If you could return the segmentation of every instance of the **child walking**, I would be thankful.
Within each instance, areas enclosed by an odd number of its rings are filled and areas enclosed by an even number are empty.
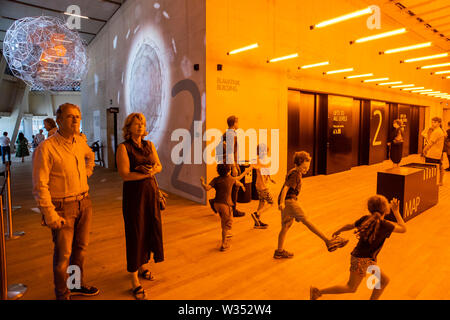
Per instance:
[[[225,251],[230,248],[230,243],[232,224],[232,218],[233,214],[232,210],[233,202],[231,196],[232,190],[235,185],[241,188],[245,191],[244,185],[239,181],[247,172],[247,171],[238,177],[233,177],[230,175],[231,171],[231,166],[227,164],[217,164],[217,171],[219,176],[214,178],[207,186],[204,177],[200,177],[201,185],[207,192],[213,188],[217,191],[215,197],[213,204],[214,210],[219,213],[221,219],[222,235],[222,242],[220,250]]]
[[[274,204],[272,196],[268,188],[267,183],[270,181],[275,184],[275,182],[270,175],[265,174],[264,169],[267,171],[271,164],[263,164],[263,161],[267,155],[269,150],[265,144],[260,144],[257,148],[257,163],[253,167],[256,173],[256,179],[255,186],[258,194],[259,204],[256,212],[252,213],[251,216],[254,221],[254,229],[266,229],[269,225],[261,221],[261,217],[262,213],[270,209]]]
[[[329,239],[308,220],[305,213],[297,200],[302,184],[302,175],[307,173],[310,167],[311,157],[307,152],[303,151],[294,153],[294,161],[295,167],[288,172],[286,176],[285,182],[279,195],[278,200],[279,209],[281,212],[282,227],[278,239],[278,249],[275,250],[274,255],[274,259],[292,258],[294,254],[285,250],[284,247],[284,243],[287,232],[292,225],[294,219],[298,222],[302,222],[307,228],[324,241],[329,251],[335,250],[339,247],[345,246],[349,241],[339,238],[333,239]]]
[[[350,275],[347,285],[335,286],[324,289],[320,289],[313,287],[310,288],[310,299],[315,300],[324,294],[332,294],[355,293],[368,271],[368,266],[376,266],[377,257],[386,239],[389,238],[392,232],[399,233],[406,233],[406,226],[399,211],[399,204],[398,200],[394,198],[389,205],[388,201],[384,196],[376,195],[368,199],[367,205],[370,215],[365,215],[354,223],[345,225],[333,234],[337,235],[344,231],[352,230],[356,228],[355,232],[359,238],[359,242],[352,252],[351,257]],[[370,300],[378,300],[390,280],[385,273],[381,272],[379,282],[372,291]],[[384,216],[390,212],[391,208],[398,223],[396,223],[384,220]]]

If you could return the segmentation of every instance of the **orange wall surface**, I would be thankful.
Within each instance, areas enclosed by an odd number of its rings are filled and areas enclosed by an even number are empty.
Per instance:
[[[327,0],[320,1],[276,0],[245,0],[239,1],[207,0],[206,8],[206,127],[226,130],[226,117],[233,115],[238,116],[240,129],[279,129],[280,139],[280,169],[275,179],[282,181],[286,172],[287,136],[287,96],[288,88],[350,96],[427,107],[426,124],[433,115],[442,116],[443,105],[441,100],[370,84],[363,84],[360,79],[345,80],[344,75],[371,73],[376,77],[389,77],[391,81],[401,81],[405,84],[411,83],[443,92],[449,92],[450,85],[440,77],[430,75],[430,71],[416,70],[420,63],[404,64],[398,62],[403,59],[440,53],[442,49],[436,46],[429,48],[388,55],[379,55],[379,51],[427,41],[413,32],[370,42],[350,45],[350,40],[404,27],[390,16],[384,14],[381,6],[381,30],[370,30],[366,24],[367,16],[354,19],[321,29],[310,30],[309,25],[368,7],[367,1]],[[226,55],[229,51],[249,45],[258,42],[259,48],[234,55]],[[299,58],[268,64],[266,60],[298,52]],[[331,65],[299,71],[298,66],[316,63],[329,60]],[[323,75],[324,71],[347,68],[352,67],[356,70],[348,74]],[[214,164],[207,167],[208,180],[216,175]],[[223,71],[217,71],[217,64],[223,64]]]

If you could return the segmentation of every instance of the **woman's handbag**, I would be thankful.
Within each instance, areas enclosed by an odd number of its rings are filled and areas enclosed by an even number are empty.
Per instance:
[[[157,188],[158,194],[158,198],[159,206],[161,211],[165,210],[168,196],[168,194],[162,191],[159,187],[158,183],[156,179],[156,177],[154,177]]]

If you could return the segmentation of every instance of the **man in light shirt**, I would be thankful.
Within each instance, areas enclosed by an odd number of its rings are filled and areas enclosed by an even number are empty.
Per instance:
[[[43,223],[51,228],[54,245],[54,255],[53,264],[55,291],[56,298],[62,300],[69,300],[71,295],[81,295],[90,296],[99,294],[98,288],[87,286],[84,282],[84,260],[88,243],[92,212],[92,204],[88,193],[89,187],[86,179],[92,175],[94,166],[94,154],[88,145],[79,135],[81,113],[78,106],[67,103],[60,106],[57,111],[57,121],[59,129],[56,133],[40,144],[35,152],[33,164],[33,194],[43,215]],[[75,288],[67,282],[69,272],[80,276],[78,288],[75,281]],[[69,263],[71,267],[68,271]]]
[[[34,140],[36,147],[43,141],[45,140],[45,135],[43,133],[43,129],[40,129],[38,134],[36,134]]]
[[[432,120],[431,129],[426,129],[422,132],[422,136],[426,139],[426,145],[423,150],[423,154],[425,157],[425,163],[438,164],[440,173],[439,183],[442,187],[445,172],[444,172],[442,164],[442,159],[444,146],[444,142],[446,137],[446,133],[444,131],[441,127],[442,120],[438,117],[434,117]]]
[[[5,164],[5,156],[8,155],[8,162],[11,162],[10,145],[10,140],[7,136],[8,134],[7,132],[3,132],[3,136],[0,137],[0,142],[2,158],[3,164]]]

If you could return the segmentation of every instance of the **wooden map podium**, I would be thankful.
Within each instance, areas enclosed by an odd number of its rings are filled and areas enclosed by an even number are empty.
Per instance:
[[[378,172],[377,177],[377,193],[385,196],[389,201],[396,197],[400,202],[400,212],[404,220],[407,221],[420,214],[438,203],[439,188],[437,179],[438,177],[438,170],[437,165],[432,164],[412,163],[407,165]],[[386,220],[396,221],[392,212],[386,216]]]

